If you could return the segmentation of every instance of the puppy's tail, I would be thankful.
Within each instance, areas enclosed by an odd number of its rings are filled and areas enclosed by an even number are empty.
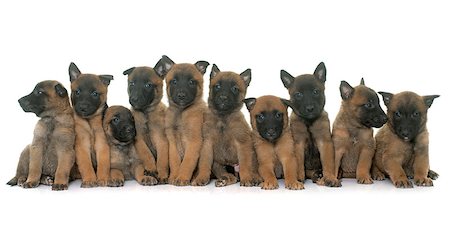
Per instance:
[[[16,186],[18,184],[18,180],[17,177],[13,177],[8,183],[7,181],[7,185],[14,186]]]

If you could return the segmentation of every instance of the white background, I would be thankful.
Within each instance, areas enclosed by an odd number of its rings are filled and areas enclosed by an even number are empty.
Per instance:
[[[379,242],[448,242],[449,196],[448,125],[450,40],[449,36],[450,8],[442,1],[375,1],[371,3],[360,1],[316,1],[312,2],[278,1],[158,1],[149,2],[125,1],[118,3],[114,1],[1,1],[0,6],[0,67],[2,78],[1,110],[0,217],[1,241],[40,242],[58,241],[71,242],[166,241],[225,242],[314,241]],[[363,76],[367,85],[378,91],[397,92],[411,90],[423,95],[441,94],[429,111],[430,153],[431,167],[441,174],[433,188],[395,189],[389,181],[377,182],[373,185],[359,185],[353,180],[344,180],[342,188],[324,188],[308,182],[304,191],[288,191],[282,187],[275,191],[263,191],[258,188],[241,188],[237,185],[218,189],[212,185],[202,188],[165,186],[143,187],[129,181],[124,188],[79,189],[80,182],[72,183],[66,192],[52,192],[47,186],[28,190],[4,185],[14,174],[20,151],[31,141],[34,125],[38,119],[32,114],[23,112],[17,102],[18,98],[29,93],[38,81],[55,78],[69,88],[68,65],[73,60],[82,72],[115,75],[110,86],[108,104],[128,106],[125,77],[121,72],[129,67],[144,65],[153,66],[164,53],[176,62],[192,62],[205,60],[218,65],[221,70],[231,70],[239,73],[252,67],[252,78],[247,97],[274,94],[288,98],[279,76],[280,69],[285,69],[294,76],[313,72],[319,61],[324,61],[328,71],[326,87],[327,102],[326,107],[332,121],[340,106],[339,84],[342,79],[355,86]],[[210,67],[204,80],[208,84]]]

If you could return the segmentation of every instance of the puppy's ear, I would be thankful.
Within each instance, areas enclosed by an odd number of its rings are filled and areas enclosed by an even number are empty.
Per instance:
[[[351,98],[352,97],[354,92],[354,88],[349,84],[345,81],[341,81],[340,87],[340,91],[341,97],[343,100],[347,100]]]
[[[72,82],[78,78],[81,73],[77,66],[72,62],[71,62],[69,66],[69,70],[70,82]]]
[[[57,96],[63,97],[67,97],[68,95],[67,91],[64,87],[64,86],[60,84],[56,84],[54,88],[55,88],[55,92],[59,95]]]
[[[214,65],[213,63],[212,69],[210,75],[210,80],[212,80],[220,71],[220,70],[215,63]]]
[[[113,80],[113,76],[111,75],[98,75],[98,76],[104,85],[105,84],[107,86],[109,85],[111,80]]]
[[[285,70],[281,70],[280,73],[280,77],[285,87],[285,88],[289,89],[294,81],[295,78],[290,74],[286,71]]]
[[[324,63],[322,61],[316,68],[314,72],[314,75],[316,78],[317,79],[323,83],[326,81],[326,68]]]
[[[159,77],[164,78],[165,76],[173,66],[175,64],[168,56],[164,55],[163,55],[161,59],[158,61],[154,67],[155,72],[157,73]]]
[[[245,103],[245,104],[248,110],[251,111],[254,107],[256,103],[256,98],[247,98],[242,101]]]
[[[425,96],[422,96],[423,99],[425,104],[428,108],[430,108],[435,98],[437,98],[441,96],[439,95],[429,95]]]
[[[360,85],[364,85],[365,87],[365,83],[364,78],[361,78]]]
[[[384,92],[378,92],[381,96],[382,94],[384,105],[385,103],[386,107],[388,107],[394,95],[392,93]]]
[[[124,71],[123,70],[123,75],[128,75],[132,73],[135,68],[136,67],[132,67],[128,69]]]
[[[287,107],[291,107],[292,109],[292,105],[291,101],[283,98],[280,98],[281,102]]]
[[[195,63],[196,68],[202,73],[202,75],[206,73],[206,70],[209,65],[210,64],[206,61],[199,61]]]
[[[245,71],[240,74],[240,76],[243,80],[246,86],[248,87],[250,83],[251,79],[251,69],[246,69]]]

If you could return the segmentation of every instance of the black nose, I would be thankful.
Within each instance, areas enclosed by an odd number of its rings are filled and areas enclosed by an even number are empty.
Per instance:
[[[79,108],[81,112],[86,112],[89,106],[88,104],[81,104],[80,103]]]
[[[381,118],[381,121],[384,123],[386,123],[388,119],[389,118],[385,115],[384,114]]]
[[[313,105],[310,105],[306,106],[306,111],[309,112],[313,112],[314,110],[314,106]]]
[[[177,98],[180,100],[184,100],[186,97],[186,93],[182,92],[180,92],[177,94]]]
[[[400,135],[405,138],[408,138],[410,134],[408,130],[407,129],[403,129],[400,131]]]
[[[266,131],[266,136],[270,138],[272,138],[276,137],[277,133],[276,133],[275,129],[271,129],[273,128],[269,129]]]
[[[221,101],[225,101],[228,100],[228,96],[224,95],[220,95],[219,98]]]
[[[129,133],[134,133],[134,129],[135,131],[134,127],[133,127],[129,125],[127,125],[124,130],[126,131],[124,132],[131,134]]]
[[[134,97],[130,97],[129,101],[131,101],[129,102],[133,104],[138,102],[138,98]]]

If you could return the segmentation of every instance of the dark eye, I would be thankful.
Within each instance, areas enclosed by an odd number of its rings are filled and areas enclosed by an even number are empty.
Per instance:
[[[295,98],[297,99],[301,99],[303,97],[303,93],[301,92],[296,92],[294,95]]]
[[[98,97],[99,95],[100,94],[96,91],[92,91],[91,96],[94,97]]]
[[[416,113],[415,111],[412,115],[412,117],[416,118],[420,116],[420,113],[416,111]]]
[[[275,115],[275,118],[278,120],[282,119],[283,115],[283,113],[279,112],[278,111]]]
[[[215,91],[219,91],[221,89],[221,85],[219,84],[218,84],[214,85],[214,87]]]
[[[263,114],[258,114],[256,117],[256,119],[258,123],[262,123],[264,121],[265,117]]]
[[[177,80],[176,79],[172,79],[170,82],[171,85],[176,85],[177,84]]]
[[[75,95],[78,96],[79,96],[81,92],[80,89],[78,89],[74,91]]]
[[[114,124],[118,124],[120,121],[121,120],[117,117],[114,117],[112,120],[112,121]]]
[[[401,118],[402,115],[401,114],[399,111],[396,111],[394,114],[396,118]]]
[[[145,86],[145,88],[152,88],[153,86],[153,84],[151,83],[146,83]]]
[[[35,93],[38,95],[42,95],[43,93],[43,91],[41,90],[39,90]]]
[[[233,86],[231,89],[232,92],[236,94],[239,93],[239,88],[237,86]]]
[[[317,95],[321,92],[317,89],[314,89],[313,92],[314,95]]]
[[[196,80],[191,80],[193,79],[189,80],[189,85],[191,86],[195,86],[197,82]]]
[[[131,87],[135,86],[135,82],[134,81],[130,81],[129,84],[130,88]]]
[[[371,109],[374,107],[372,103],[367,103],[364,105],[366,107],[364,108]]]

